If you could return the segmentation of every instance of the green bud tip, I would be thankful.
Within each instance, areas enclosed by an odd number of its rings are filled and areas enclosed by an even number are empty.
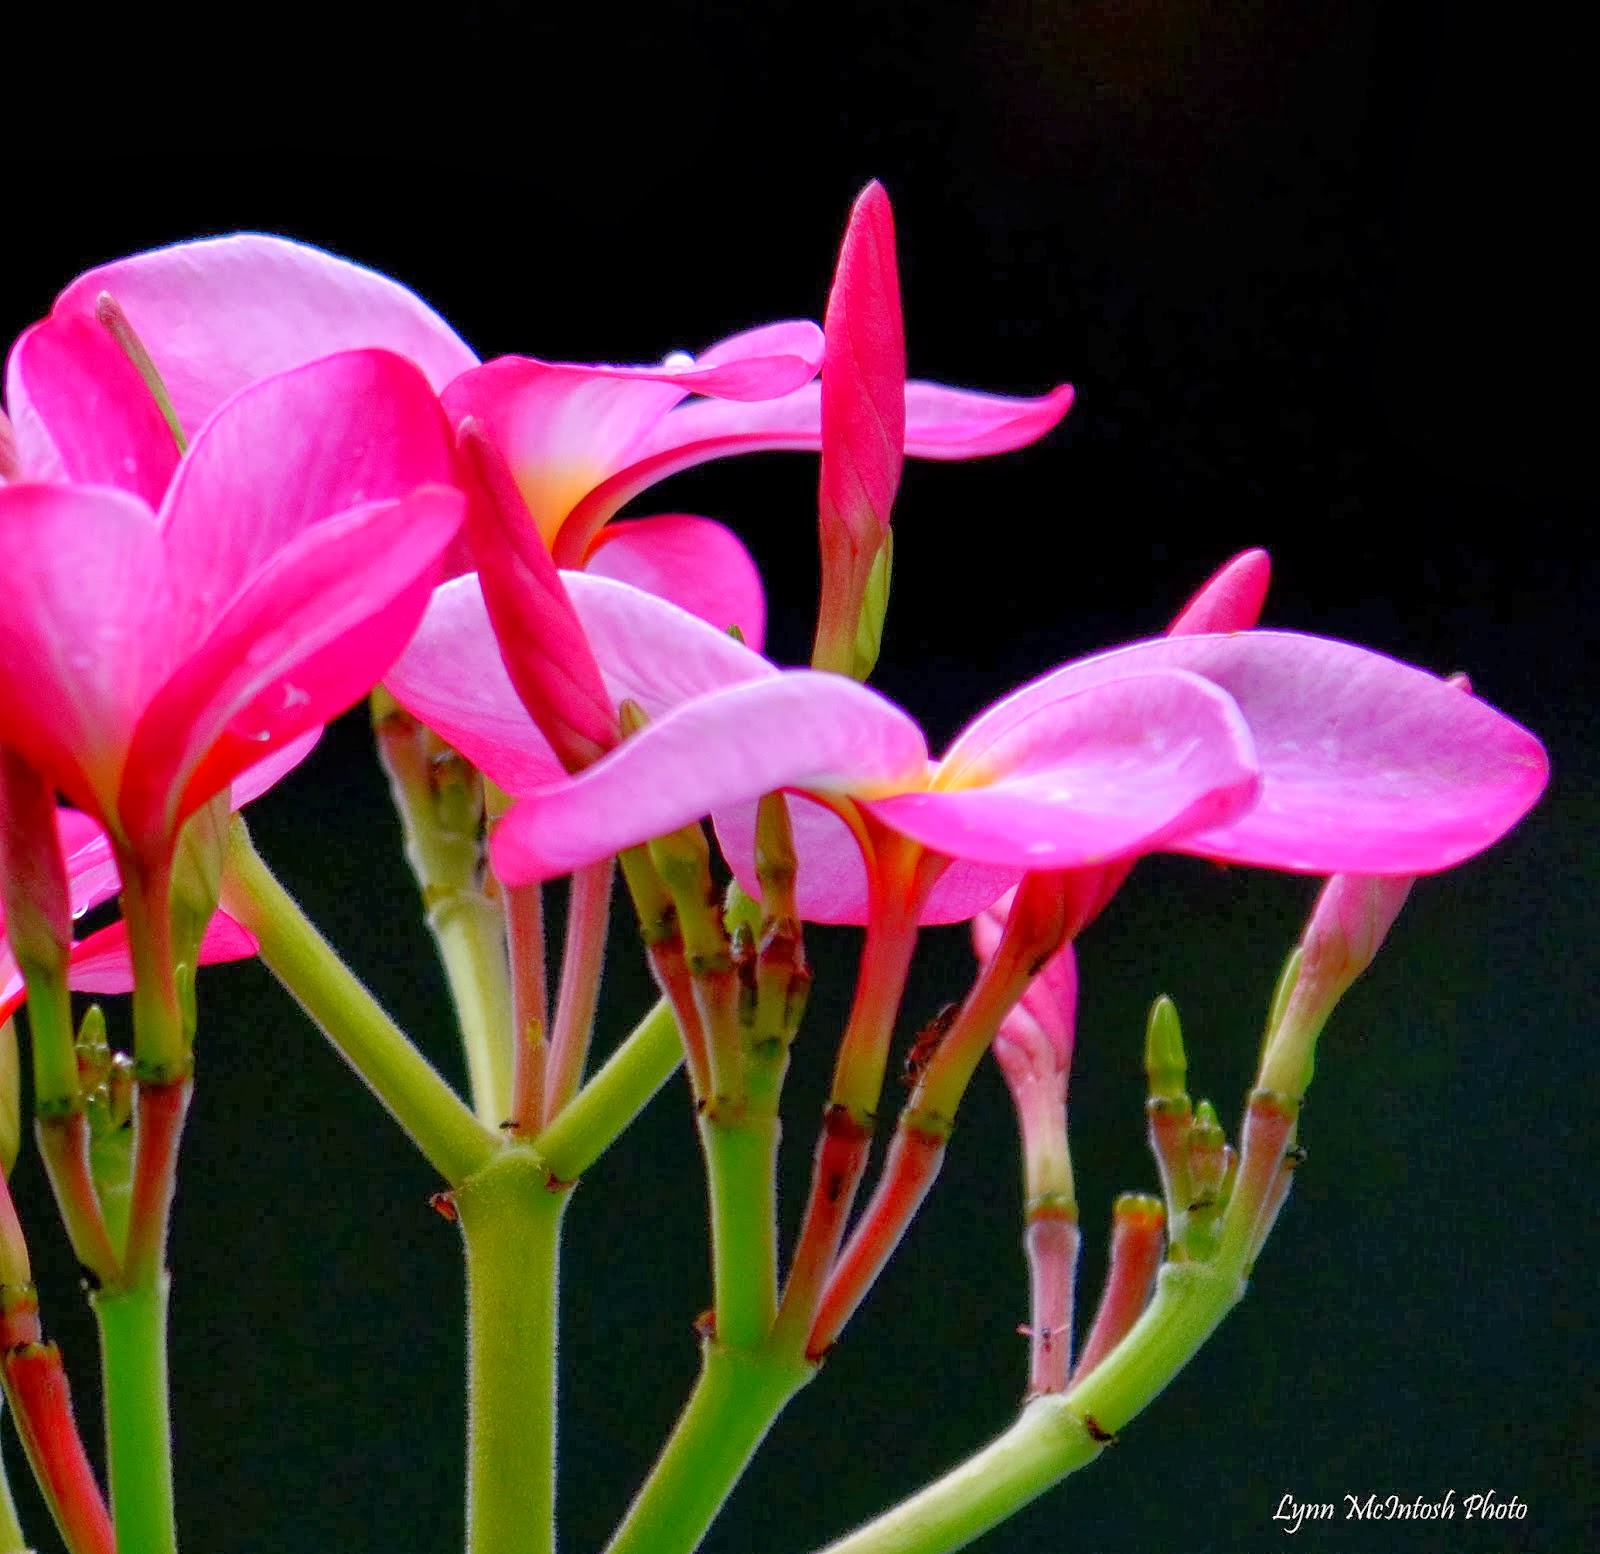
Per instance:
[[[1186,1059],[1179,1016],[1174,1001],[1162,994],[1152,1005],[1147,1022],[1145,1053],[1145,1066],[1151,1098],[1176,1101],[1184,1094],[1186,1079]]]

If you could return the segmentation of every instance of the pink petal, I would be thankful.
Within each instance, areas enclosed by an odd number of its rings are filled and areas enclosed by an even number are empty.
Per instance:
[[[143,498],[153,508],[158,506],[179,460],[177,443],[151,393],[129,360],[90,310],[88,315],[54,316],[30,328],[18,339],[7,364],[6,395],[15,426],[19,472],[30,479],[118,486]]]
[[[906,385],[906,451],[909,456],[938,460],[957,460],[1012,451],[1030,445],[1051,430],[1065,417],[1074,402],[1075,392],[1071,385],[1060,385],[1040,398],[1020,398],[979,393],[913,380]]]
[[[262,760],[256,762],[233,780],[231,787],[231,808],[236,812],[274,786],[308,757],[320,739],[323,728],[319,726],[284,745]]]
[[[832,810],[795,792],[788,799],[797,860],[796,899],[800,918],[813,923],[863,925],[871,915],[867,872],[855,835]],[[918,919],[925,925],[965,922],[1018,881],[1019,871],[958,859],[941,872]],[[720,807],[713,816],[719,844],[740,885],[752,894],[760,893],[755,864],[756,801]]]
[[[1218,825],[1248,809],[1256,796],[1257,772],[1250,734],[1229,696],[1197,675],[1153,672],[1112,681],[1034,708],[1004,729],[979,755],[969,744],[960,771],[961,788],[950,789],[942,766],[932,791],[908,793],[864,803],[878,819],[940,853],[1020,869],[1067,871],[1158,848],[1201,828]]]
[[[1070,1064],[1074,1041],[1078,978],[1071,941],[1049,959],[1030,983],[1019,1004],[1002,1020],[994,1051],[1011,1079],[1014,1057],[1022,1057],[1030,1068],[1039,1067],[1046,1074],[1065,1073]],[[971,925],[976,955],[981,965],[987,963],[996,952],[1014,895],[1012,891],[976,916]],[[1005,1044],[1024,1050],[1020,1053],[1005,1053]]]
[[[121,919],[72,946],[68,985],[76,991],[101,994],[127,993],[133,990],[134,978],[129,949],[126,924]],[[199,964],[208,965],[248,959],[257,953],[258,943],[244,927],[220,911],[214,915],[199,945]]]
[[[900,478],[906,437],[905,350],[892,215],[883,186],[873,181],[852,208],[825,317],[826,351],[820,388],[822,458],[819,499],[825,554],[832,530],[847,534],[849,551],[860,557],[875,554],[890,523],[890,511]]]
[[[1224,636],[1179,637],[1135,644],[1061,668],[1014,693],[967,727],[944,760],[949,771],[988,746],[1037,707],[1066,693],[1137,673],[1180,668],[1213,681],[1237,702],[1254,739],[1263,778],[1256,807],[1237,821],[1183,840],[1176,849],[1225,860],[1308,873],[1415,874],[1449,867],[1489,845],[1525,815],[1544,787],[1548,763],[1537,739],[1493,708],[1424,671],[1343,642],[1258,629]]]
[[[770,400],[790,393],[814,379],[824,359],[825,347],[823,331],[810,320],[791,320],[753,328],[720,340],[688,364],[676,369],[676,380],[691,387],[696,394],[734,400]]]
[[[0,739],[13,746],[83,809],[109,817],[129,737],[146,700],[173,663],[166,561],[155,516],[139,498],[109,489],[17,484],[0,487],[0,568],[11,596],[0,616],[0,681],[7,689],[0,701]]]
[[[599,763],[565,782],[526,797],[503,819],[492,844],[496,872],[510,885],[552,878],[689,823],[722,806],[791,786],[838,792],[894,788],[921,781],[927,766],[926,746],[914,721],[882,697],[840,676],[796,670],[731,687],[689,701],[626,740]]]
[[[765,598],[757,565],[737,536],[728,527],[709,519],[683,514],[669,514],[634,521],[610,523],[600,531],[584,565],[587,572],[615,579],[668,600],[717,628],[738,627],[745,643],[758,652],[763,644],[766,619]]]
[[[510,468],[544,547],[552,549],[568,516],[588,492],[628,461],[629,451],[651,427],[686,396],[690,389],[656,373],[552,364],[526,358],[502,357],[461,377],[444,395],[444,406],[453,423],[474,419]]]
[[[436,580],[441,555],[462,521],[463,497],[454,488],[424,487],[402,501],[369,504],[315,525],[284,547],[232,602],[214,628],[152,700],[130,748],[119,807],[134,839],[169,834],[188,813],[263,757],[331,719],[377,684],[416,628]]]
[[[486,437],[476,421],[469,418],[460,425],[460,444],[471,476],[468,533],[477,561],[483,595],[508,675],[538,728],[567,769],[575,770],[596,760],[618,738],[614,708],[606,699],[599,673],[555,564],[528,520],[528,514],[500,452]]]
[[[338,354],[254,383],[227,402],[198,434],[169,491],[162,510],[166,541],[180,598],[171,627],[180,640],[197,643],[212,627],[224,607],[264,564],[311,525],[348,509],[403,497],[421,485],[453,483],[456,468],[453,441],[435,395],[416,367],[388,351],[361,351]]]
[[[505,669],[476,573],[455,578],[437,588],[411,641],[384,678],[386,687],[398,702],[510,794],[521,794],[561,779],[565,769],[528,714]]]
[[[476,574],[452,579],[437,589],[416,634],[385,680],[399,702],[509,792],[523,795],[559,779],[563,770],[510,683]],[[695,696],[750,680],[776,677],[779,671],[758,654],[671,603],[611,579],[571,572],[560,575],[602,676],[606,706],[632,698],[654,719]]]
[[[812,384],[779,399],[749,405],[720,400],[695,400],[658,419],[615,469],[574,507],[567,524],[573,534],[588,537],[640,492],[669,475],[720,457],[764,451],[819,451],[821,446],[821,386]],[[906,419],[905,454],[914,457],[955,460],[1015,450],[1038,440],[1061,420],[1072,403],[1073,390],[1064,384],[1038,400],[981,394],[913,380],[905,385]]]
[[[260,234],[240,234],[151,250],[91,270],[72,283],[59,297],[52,317],[93,317],[95,301],[103,290],[116,298],[158,367],[183,427],[192,436],[225,399],[254,381],[341,351],[378,347],[413,360],[436,391],[476,364],[476,357],[443,320],[409,290],[385,276],[309,246]]]
[[[1265,550],[1253,549],[1241,553],[1230,560],[1198,590],[1168,628],[1169,637],[1236,631],[1253,628],[1259,621],[1270,579],[1270,558]]]
[[[77,918],[120,892],[121,882],[109,837],[102,826],[91,817],[79,811],[63,808],[57,810],[57,826],[69,883],[72,917]]]

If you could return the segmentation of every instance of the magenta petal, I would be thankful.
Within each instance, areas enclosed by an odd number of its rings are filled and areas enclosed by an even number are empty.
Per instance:
[[[502,821],[492,844],[496,872],[511,885],[549,879],[692,822],[720,807],[790,786],[838,792],[900,787],[924,779],[927,749],[915,722],[880,695],[841,677],[807,671],[795,671],[731,687],[687,702],[624,741],[604,759],[568,781],[524,798]]]
[[[272,787],[307,758],[320,740],[322,729],[319,725],[274,751],[264,759],[256,762],[234,779],[231,785],[231,808],[236,812]]]
[[[1254,628],[1259,620],[1270,581],[1270,561],[1267,551],[1257,548],[1240,553],[1218,570],[1194,595],[1168,628],[1168,636],[1183,636],[1236,631]]]
[[[431,593],[442,553],[461,523],[464,499],[454,488],[424,487],[402,501],[369,504],[313,526],[284,548],[231,603],[210,634],[151,701],[130,750],[120,803],[124,823],[135,835],[166,834],[195,807],[268,754],[336,716],[380,680],[413,632]]]
[[[723,339],[700,354],[693,363],[678,370],[677,381],[690,385],[696,394],[736,400],[763,400],[782,397],[814,379],[824,358],[825,345],[823,331],[810,320],[794,320],[760,326]]]
[[[947,754],[945,766],[987,746],[1036,707],[1066,693],[1134,673],[1180,668],[1215,682],[1237,702],[1254,739],[1262,776],[1262,791],[1254,810],[1228,825],[1185,839],[1178,849],[1229,861],[1310,873],[1417,874],[1446,868],[1481,850],[1509,830],[1535,802],[1545,783],[1548,761],[1534,736],[1483,702],[1426,672],[1346,643],[1296,634],[1255,630],[1223,636],[1180,637],[1135,644],[1063,667],[1013,694],[972,723]]]
[[[57,823],[68,880],[72,916],[77,918],[117,894],[122,886],[109,837],[102,826],[82,812],[63,808],[57,811]]]
[[[832,810],[799,794],[791,794],[789,806],[797,858],[796,893],[797,909],[804,922],[864,925],[870,918],[868,878],[856,836]],[[936,882],[918,920],[927,926],[965,922],[1017,882],[1020,871],[959,859],[948,865]],[[733,872],[747,892],[760,894],[755,865],[756,801],[720,807],[713,816],[719,843]]]
[[[906,453],[910,456],[939,460],[954,460],[1013,451],[1032,444],[1056,426],[1070,410],[1076,394],[1071,385],[1060,385],[1042,397],[1026,398],[986,394],[913,380],[906,385]]]
[[[73,945],[69,970],[69,986],[76,991],[100,994],[115,994],[133,991],[134,981],[126,924],[121,919]],[[202,966],[248,959],[258,951],[257,941],[246,929],[224,913],[215,913],[200,942],[198,958]]]
[[[79,806],[108,818],[129,736],[145,701],[172,664],[166,561],[155,516],[139,499],[110,489],[18,484],[0,487],[0,565],[10,596],[0,618],[0,739],[16,748]]]
[[[453,441],[435,395],[415,366],[390,352],[347,351],[255,383],[227,402],[199,432],[167,495],[162,514],[176,584],[183,592],[172,630],[192,644],[205,635],[228,602],[263,564],[310,526],[348,509],[400,498],[424,484],[452,484],[456,472]]]
[[[378,347],[413,360],[436,391],[476,364],[476,357],[443,320],[410,291],[387,277],[307,245],[259,234],[241,234],[155,249],[93,269],[77,279],[58,297],[53,316],[93,317],[96,299],[103,290],[117,299],[161,373],[182,425],[191,436],[225,399],[251,382],[338,352]]]
[[[19,473],[33,479],[117,486],[143,498],[153,508],[158,507],[178,461],[178,445],[151,392],[127,357],[91,312],[86,316],[55,316],[31,327],[17,341],[7,365],[6,399],[14,419]]]
[[[652,719],[692,698],[739,683],[778,676],[778,669],[758,653],[671,602],[618,581],[589,574],[567,572],[562,575],[613,704],[626,697],[638,702]]]
[[[870,559],[880,546],[900,478],[906,441],[905,350],[892,215],[883,186],[873,181],[857,199],[847,227],[825,318],[827,344],[820,389],[822,461],[819,496],[825,563],[831,552],[830,538],[841,529],[854,556]]]
[[[1168,845],[1172,840],[1234,818],[1253,803],[1258,781],[1250,734],[1229,696],[1200,677],[1181,673],[1153,673],[1112,681],[1031,709],[976,755],[970,745],[958,773],[963,786],[952,791],[941,772],[933,791],[899,795],[864,804],[878,819],[938,852],[1006,867],[1051,871],[1077,869]]]
[[[668,600],[720,630],[737,625],[745,643],[758,652],[763,645],[766,620],[765,597],[756,563],[738,537],[726,526],[709,519],[686,514],[672,514],[609,524],[600,531],[585,563],[584,571],[615,579]]]
[[[435,589],[417,632],[385,677],[385,686],[397,701],[509,794],[522,794],[561,779],[565,769],[528,714],[505,669],[476,573],[455,578]]]

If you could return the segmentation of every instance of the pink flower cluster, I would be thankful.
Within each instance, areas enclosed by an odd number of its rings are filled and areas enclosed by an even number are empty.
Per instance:
[[[184,821],[233,783],[237,800],[285,772],[325,723],[380,683],[517,801],[494,835],[493,867],[508,884],[550,879],[710,815],[734,873],[753,892],[756,802],[776,790],[792,795],[801,916],[861,923],[898,891],[926,923],[971,919],[1029,873],[1050,872],[1100,902],[1137,855],[1162,849],[1311,874],[1412,875],[1452,866],[1502,836],[1538,798],[1547,770],[1539,742],[1484,702],[1423,671],[1342,642],[1254,628],[1266,559],[1251,554],[1219,577],[1168,635],[1056,668],[978,715],[937,760],[911,715],[850,677],[852,644],[882,627],[875,587],[903,456],[951,460],[1019,448],[1046,433],[1070,408],[1071,389],[1018,400],[906,380],[891,217],[876,185],[853,212],[825,323],[772,323],[653,366],[578,365],[507,356],[484,365],[433,311],[389,278],[272,236],[237,235],[140,254],[86,273],[10,351],[0,434],[0,549],[12,594],[0,621],[0,742],[75,807],[61,822],[68,849],[101,845],[159,901]],[[824,584],[815,668],[781,668],[760,655],[766,607],[754,561],[730,529],[694,514],[613,519],[654,481],[702,461],[766,448],[817,452]],[[112,876],[100,863],[80,902],[104,898]],[[623,738],[620,705],[641,708],[645,725]],[[234,937],[208,953],[248,952]]]

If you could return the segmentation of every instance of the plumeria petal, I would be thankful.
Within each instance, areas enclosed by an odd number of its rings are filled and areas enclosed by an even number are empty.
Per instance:
[[[139,496],[156,508],[178,463],[178,446],[152,394],[129,359],[91,312],[53,316],[23,332],[12,351],[6,369],[6,400],[15,421],[19,472],[30,479],[118,486]]]
[[[797,910],[802,920],[813,923],[859,925],[867,923],[871,910],[867,870],[856,836],[835,811],[798,793],[789,795],[790,822],[798,865],[795,882]],[[919,921],[927,926],[966,922],[1018,881],[1021,871],[957,858],[942,871],[920,912]],[[753,802],[721,806],[713,816],[719,844],[732,871],[744,889],[753,895],[759,892],[755,853],[757,805]]]
[[[126,924],[119,920],[75,943],[71,955],[68,984],[76,991],[101,994],[130,993],[134,984]],[[258,944],[250,932],[223,912],[214,914],[199,944],[198,958],[202,966],[248,959],[257,953]]]
[[[443,552],[462,522],[464,499],[454,488],[422,487],[402,501],[371,503],[316,524],[279,550],[223,612],[212,630],[150,702],[130,748],[118,809],[131,834],[171,831],[187,814],[275,747],[294,741],[341,712],[377,683],[409,638],[429,600]]]
[[[1548,761],[1534,736],[1486,704],[1419,669],[1346,643],[1283,632],[1249,631],[1223,636],[1176,637],[1132,645],[1063,667],[1023,688],[971,723],[945,758],[952,777],[1038,707],[1067,694],[1131,674],[1179,668],[1213,681],[1236,701],[1255,740],[1262,776],[1261,798],[1248,814],[1222,827],[1194,834],[1177,849],[1229,861],[1310,873],[1415,874],[1445,868],[1487,847],[1526,813],[1544,787]]]
[[[1229,696],[1197,675],[1154,672],[1112,681],[1033,709],[1029,716],[1011,723],[983,754],[964,763],[961,788],[952,791],[940,775],[931,792],[909,793],[864,803],[878,819],[939,853],[1022,869],[1072,870],[1160,847],[1193,830],[1233,819],[1256,798],[1257,772],[1250,732]]]
[[[476,574],[451,579],[436,590],[416,634],[385,680],[397,700],[512,795],[527,794],[560,778],[563,769],[511,684]],[[610,578],[567,572],[560,576],[601,672],[605,704],[613,707],[630,698],[655,718],[692,697],[750,680],[775,677],[780,672],[760,655],[669,602]]]
[[[883,697],[840,676],[796,670],[730,687],[689,701],[632,736],[599,763],[562,784],[528,796],[503,819],[493,842],[496,873],[512,885],[553,877],[699,819],[720,806],[791,786],[826,792],[894,788],[922,779],[927,767],[927,749],[916,723]]]
[[[826,350],[821,385],[821,469],[819,495],[825,566],[832,536],[846,537],[850,553],[870,559],[881,545],[900,478],[906,437],[905,348],[892,215],[883,186],[873,181],[857,199],[846,230],[825,317]]]
[[[662,416],[629,452],[628,462],[593,488],[573,509],[567,525],[571,532],[586,539],[633,497],[669,475],[721,457],[763,451],[820,451],[822,418],[820,386],[812,384],[779,399],[750,404],[698,399]],[[906,384],[905,455],[931,459],[954,460],[1012,451],[1037,441],[1066,415],[1075,394],[1066,384],[1036,399],[983,394],[914,380]]]
[[[122,759],[140,709],[174,663],[166,559],[155,514],[138,498],[112,489],[17,483],[0,488],[0,550],[11,598],[0,616],[0,682],[8,688],[0,708],[0,739],[16,748],[82,809],[107,811],[120,778]]]
[[[606,697],[594,659],[552,558],[528,521],[528,513],[500,451],[470,417],[459,428],[463,462],[471,475],[468,534],[479,565],[480,584],[502,659],[518,694],[544,738],[571,771],[591,763],[618,738],[615,709]]]
[[[506,672],[476,573],[454,578],[437,588],[411,641],[385,677],[385,686],[398,702],[508,793],[521,794],[561,779],[566,770],[533,721]]]
[[[1168,636],[1185,636],[1245,630],[1255,627],[1259,621],[1270,581],[1270,559],[1266,551],[1258,548],[1240,553],[1218,570],[1192,597],[1168,628]]]
[[[674,357],[657,366],[582,365],[503,357],[461,377],[446,393],[444,403],[453,421],[475,418],[509,464],[540,534],[565,565],[580,560],[593,531],[557,544],[567,517],[587,492],[631,459],[631,450],[656,423],[691,393],[759,399],[784,394],[814,377],[822,354],[822,334],[814,324],[799,322],[765,326],[718,343],[699,359]]]
[[[598,535],[584,567],[589,573],[615,579],[665,599],[718,628],[737,627],[745,643],[758,652],[763,645],[766,621],[765,597],[756,563],[738,537],[726,526],[709,519],[686,514],[670,514],[607,525]]]
[[[254,383],[228,401],[200,431],[161,505],[165,536],[179,593],[171,629],[183,639],[197,642],[248,578],[306,528],[344,510],[403,497],[422,484],[449,484],[456,474],[453,441],[435,395],[415,365],[385,350],[343,352]]]
[[[414,361],[437,392],[478,360],[442,319],[410,291],[392,279],[311,246],[260,234],[240,234],[151,250],[92,269],[73,282],[59,297],[51,316],[93,319],[96,298],[107,291],[117,300],[157,366],[185,431],[191,436],[228,397],[254,381],[335,353],[372,347],[387,349]]]
[[[265,758],[253,764],[232,781],[231,788],[231,808],[236,811],[272,787],[308,757],[321,737],[322,729],[318,726],[275,750]]]

